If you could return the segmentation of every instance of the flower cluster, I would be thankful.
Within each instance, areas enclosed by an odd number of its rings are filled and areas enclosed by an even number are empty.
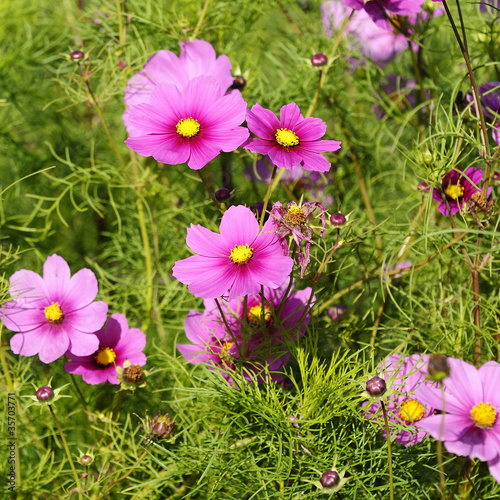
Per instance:
[[[130,136],[125,142],[129,148],[144,156],[153,156],[157,161],[171,165],[186,163],[191,169],[200,170],[220,153],[233,151],[241,146],[253,152],[268,154],[274,164],[281,168],[291,169],[300,165],[307,170],[324,172],[329,170],[331,165],[321,153],[337,151],[340,147],[340,141],[318,140],[326,133],[326,124],[318,118],[304,118],[296,104],[291,103],[281,108],[280,120],[270,111],[257,104],[249,111],[239,91],[226,92],[233,82],[230,71],[231,67],[227,56],[216,57],[215,51],[208,42],[197,40],[181,44],[181,53],[179,57],[169,51],[160,51],[147,62],[142,71],[132,77],[125,92],[125,103],[129,106],[124,115],[124,122]],[[250,131],[262,138],[249,138],[249,129],[239,126],[246,120]]]
[[[282,381],[282,375],[274,372],[282,369],[291,357],[287,344],[304,334],[310,318],[306,311],[314,301],[310,287],[286,295],[286,286],[275,290],[264,286],[262,294],[247,295],[245,299],[241,297],[222,302],[219,309],[215,301],[206,299],[204,313],[194,310],[189,312],[185,321],[185,332],[190,344],[178,344],[177,348],[187,361],[194,364],[205,363],[213,370],[221,369],[220,373],[229,383],[233,383],[232,374],[238,366],[242,368],[246,379],[256,378],[259,383],[265,381],[265,366],[271,373],[271,380]]]
[[[129,329],[124,315],[116,313],[108,319],[105,330],[101,330],[107,318],[108,305],[101,301],[95,301],[98,291],[98,282],[93,272],[88,269],[82,269],[72,276],[67,262],[61,257],[55,254],[47,258],[43,268],[43,277],[27,269],[15,272],[10,279],[10,294],[13,300],[6,302],[2,309],[4,326],[17,333],[11,338],[10,344],[13,352],[25,356],[38,355],[41,362],[51,363],[64,355],[71,360],[64,367],[70,373],[81,374],[84,381],[90,384],[98,384],[107,381],[113,384],[118,384],[116,366],[122,366],[127,359],[143,365],[146,363],[146,357],[142,352],[145,346],[145,334],[137,329]]]

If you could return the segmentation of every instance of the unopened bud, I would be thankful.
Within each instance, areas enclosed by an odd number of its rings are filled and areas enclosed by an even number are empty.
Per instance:
[[[72,52],[71,51],[70,58],[75,62],[79,62],[83,59],[85,55],[84,54],[81,50],[76,50]]]
[[[345,224],[346,222],[346,218],[343,214],[339,213],[335,213],[331,215],[330,220],[331,223],[336,226],[341,226]]]
[[[311,62],[313,66],[322,66],[326,64],[328,60],[326,55],[322,53],[317,53],[311,57]]]
[[[221,188],[215,192],[215,197],[218,202],[223,202],[227,201],[230,197],[231,195],[230,191],[226,188]]]
[[[438,354],[432,354],[429,358],[428,368],[429,378],[435,381],[441,381],[449,375],[450,370],[446,356]]]
[[[385,380],[377,376],[375,376],[366,382],[366,391],[372,396],[379,396],[383,394],[386,390],[386,384]]]
[[[230,88],[234,90],[241,90],[245,87],[246,83],[246,81],[244,77],[240,75],[238,75],[233,77],[233,83],[231,87]]]
[[[45,402],[50,401],[53,397],[54,393],[52,388],[49,386],[41,386],[36,392],[36,397],[38,401]]]
[[[339,482],[340,478],[339,474],[335,471],[331,470],[322,474],[320,481],[321,485],[326,488],[331,488],[337,484]]]

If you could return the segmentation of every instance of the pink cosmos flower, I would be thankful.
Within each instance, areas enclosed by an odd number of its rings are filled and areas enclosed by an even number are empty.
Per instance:
[[[408,446],[413,446],[422,440],[427,434],[415,427],[415,423],[434,412],[432,405],[424,406],[425,402],[419,397],[413,394],[418,387],[431,384],[426,381],[428,358],[430,356],[415,354],[409,357],[394,354],[386,358],[378,367],[378,375],[389,383],[387,387],[394,393],[388,396],[385,402],[391,433],[396,435],[395,442]],[[369,402],[363,403],[365,417],[378,425],[385,436],[383,414],[379,403],[373,403],[368,408]],[[408,426],[408,431],[401,427],[404,425]]]
[[[182,92],[186,87],[189,81],[198,76],[212,76],[217,82],[224,94],[233,83],[233,78],[231,74],[231,64],[228,56],[222,55],[217,58],[211,43],[198,39],[191,41],[180,42],[180,54],[178,58],[173,52],[166,50],[161,50],[150,57],[141,72],[137,73],[128,81],[125,91],[125,104],[129,106],[141,104],[149,104],[151,95],[156,86],[166,84],[173,84]],[[130,136],[141,135],[139,130],[131,123],[128,109],[122,114],[125,125]]]
[[[305,329],[310,320],[309,314],[303,315],[312,292],[310,288],[292,293],[283,301],[286,286],[276,290],[264,287],[264,302],[260,295],[247,295],[246,318],[243,298],[237,298],[228,302],[223,301],[221,306],[224,313],[224,317],[230,329],[229,333],[213,300],[205,300],[205,312],[190,311],[186,317],[185,326],[186,335],[191,344],[178,344],[177,348],[187,362],[195,364],[205,363],[212,369],[222,368],[221,374],[231,385],[233,382],[231,374],[239,363],[244,369],[244,375],[249,381],[255,375],[259,384],[265,380],[263,372],[265,365],[272,372],[282,369],[291,357],[287,347],[287,341],[292,341],[305,333]],[[278,382],[284,377],[278,373],[271,373],[271,380]]]
[[[105,328],[95,332],[99,342],[98,348],[90,355],[81,357],[68,353],[67,356],[70,360],[64,367],[68,373],[82,375],[83,380],[88,384],[94,385],[103,383],[107,381],[113,384],[120,384],[115,366],[123,366],[125,361],[142,366],[146,365],[146,357],[142,352],[146,344],[146,335],[140,330],[135,328],[129,329],[128,323],[124,314],[114,313],[107,321]]]
[[[444,442],[447,451],[460,456],[466,456],[488,462],[490,471],[495,480],[500,482],[500,393],[498,389],[500,384],[500,365],[495,361],[489,361],[478,369],[462,360],[452,358],[448,358],[450,373],[442,382],[444,390],[436,387],[424,385],[417,389],[416,396],[425,404],[431,405],[444,413],[430,416],[420,421],[416,424],[422,430],[428,432],[431,436]]]
[[[257,104],[247,111],[247,124],[251,132],[262,138],[250,138],[242,147],[256,153],[267,154],[275,165],[281,168],[292,169],[300,165],[307,170],[324,172],[329,170],[331,165],[321,153],[337,151],[340,147],[341,142],[332,140],[319,140],[326,132],[326,123],[318,118],[304,118],[296,104],[292,102],[282,107],[280,111],[280,121],[273,112]]]
[[[470,199],[474,193],[483,191],[478,187],[481,182],[483,174],[481,170],[473,167],[471,167],[464,172],[453,169],[444,176],[441,183],[441,189],[433,188],[432,198],[439,203],[439,211],[444,215],[450,215],[445,200],[446,199],[452,215],[458,213]],[[488,196],[490,195],[491,189],[488,189]]]
[[[185,89],[180,91],[173,83],[155,87],[150,98],[150,104],[143,103],[129,108],[129,119],[140,135],[128,138],[125,142],[129,148],[144,156],[152,156],[159,162],[173,165],[187,162],[189,167],[196,170],[200,169],[213,159],[222,151],[228,152],[237,149],[249,136],[248,129],[238,126],[245,120],[246,104],[239,93],[224,94],[222,89],[214,78],[206,76],[200,76],[189,81]]]
[[[39,355],[39,359],[45,363],[50,363],[65,354],[66,350],[76,356],[86,356],[97,350],[99,341],[94,332],[102,327],[106,319],[108,307],[106,303],[100,301],[94,302],[98,291],[98,284],[94,273],[88,269],[82,269],[71,277],[70,268],[63,258],[55,254],[47,258],[43,268],[43,277],[32,271],[23,269],[14,273],[10,279],[10,293],[13,300],[3,305],[3,323],[9,329],[18,333],[11,338],[10,344],[13,352],[25,356]]]
[[[176,262],[172,271],[173,275],[181,282],[188,285],[189,291],[198,297],[213,299],[229,293],[229,301],[240,295],[258,294],[262,285],[275,289],[282,285],[292,271],[293,261],[290,257],[284,256],[278,239],[274,233],[271,220],[269,220],[259,233],[259,224],[251,210],[243,206],[232,206],[223,214],[220,226],[220,234],[215,233],[199,225],[192,225],[188,228],[186,242],[190,249],[198,254]]]

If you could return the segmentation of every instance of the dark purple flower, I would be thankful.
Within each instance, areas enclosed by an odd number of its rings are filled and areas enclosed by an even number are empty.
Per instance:
[[[432,195],[433,199],[440,204],[439,211],[444,215],[450,214],[447,207],[446,200],[452,216],[460,211],[469,200],[474,193],[483,191],[478,187],[482,180],[483,172],[479,169],[471,167],[465,171],[457,170],[453,169],[444,176],[441,183],[441,189],[434,188]],[[489,188],[488,195],[491,193]]]

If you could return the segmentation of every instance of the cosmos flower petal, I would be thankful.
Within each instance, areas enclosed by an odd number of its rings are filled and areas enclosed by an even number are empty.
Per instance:
[[[483,388],[481,378],[477,369],[473,366],[461,360],[454,358],[448,358],[448,362],[450,369],[450,376],[443,381],[446,389],[453,395],[460,395],[460,399],[465,403],[466,407],[471,408],[476,404],[483,400]]]
[[[237,149],[248,139],[249,133],[248,129],[242,127],[238,127],[229,131],[225,130],[219,130],[215,129],[207,131],[206,136],[210,140],[222,145],[220,148],[221,151],[227,152],[231,152]]]
[[[295,131],[296,126],[303,122],[304,118],[301,113],[299,108],[295,102],[293,102],[283,106],[280,110],[280,117],[281,127],[287,128],[289,130]],[[326,125],[325,127],[325,133],[326,131]],[[323,133],[320,137],[325,134]]]
[[[219,154],[221,150],[219,147],[208,141],[203,142],[201,141],[192,141],[190,145],[190,155],[187,161],[188,167],[194,170],[198,170],[202,168]]]
[[[488,402],[500,409],[500,393],[499,389],[500,385],[500,365],[494,361],[490,361],[479,367],[479,374],[481,378],[483,386],[483,398],[485,402]]]
[[[430,434],[433,438],[444,441],[454,441],[460,439],[472,425],[471,419],[463,415],[447,414],[434,415],[429,416],[415,423],[417,427],[424,430]]]
[[[319,139],[325,135],[327,128],[327,126],[325,122],[319,118],[309,117],[294,126],[294,131],[298,136],[301,142],[308,141],[314,141]]]
[[[58,301],[53,298],[57,297],[59,301],[63,300],[69,288],[69,283],[71,274],[70,269],[67,263],[63,258],[56,254],[48,257],[43,267],[43,279],[50,294],[50,299],[53,301]]]
[[[201,345],[206,344],[210,341],[212,334],[209,328],[207,329],[208,323],[201,312],[194,310],[190,310],[185,319],[184,326],[186,336],[190,342]],[[203,320],[205,319],[205,323]]]
[[[446,392],[436,387],[425,384],[426,385],[420,385],[416,390],[415,394],[418,399],[426,404],[435,408],[441,411],[445,410],[454,413],[467,412],[469,407],[459,400],[452,394]]]
[[[136,137],[129,137],[125,142],[126,146],[143,156],[152,156],[157,151],[161,152],[162,148],[166,141],[166,138],[164,134],[152,134],[148,135],[144,135]],[[183,161],[173,163],[171,164],[184,163],[188,159],[190,150],[187,148],[182,148],[182,152],[178,153],[176,151],[170,152],[172,148],[167,148],[167,154],[171,154],[176,161],[179,157]]]
[[[306,170],[324,172],[329,171],[331,164],[322,154],[314,152],[301,148],[300,153],[301,158],[302,156],[302,167]]]
[[[238,127],[246,119],[247,109],[247,105],[240,93],[231,93],[223,96],[207,111],[207,118],[210,122],[211,127],[215,129],[220,125],[223,129],[227,129],[229,127]],[[245,131],[249,132],[246,128]]]
[[[341,142],[332,140],[319,140],[311,142],[302,143],[300,147],[310,152],[320,153],[329,152],[333,152],[339,150],[341,147]]]
[[[65,314],[64,323],[71,325],[71,327],[80,332],[89,333],[93,333],[101,328],[106,321],[108,306],[104,301],[95,301],[87,306],[77,310],[75,310]]]
[[[40,361],[48,364],[63,356],[70,346],[71,344],[69,336],[74,333],[70,327],[63,327],[60,325],[46,325],[43,329],[43,336],[39,345],[39,349],[38,353]],[[75,332],[75,336],[78,337],[79,332]]]
[[[38,354],[40,345],[46,340],[45,335],[45,324],[44,326],[35,330],[24,333],[19,333],[13,336],[10,340],[10,346],[13,353],[25,356],[33,356]]]
[[[173,117],[167,117],[155,107],[148,104],[141,104],[128,109],[129,120],[132,125],[141,131],[140,135],[155,134],[161,134],[173,129],[178,121]]]
[[[10,286],[9,290],[11,296],[19,306],[38,308],[46,305],[49,297],[49,292],[42,277],[33,271],[23,269],[14,273],[9,280]]]
[[[490,473],[495,480],[500,483],[500,453],[497,457],[492,460],[488,461],[489,471]]]
[[[259,233],[259,224],[253,212],[246,207],[241,205],[237,206],[231,206],[224,214],[221,220],[220,227],[220,234],[231,250],[234,246],[254,243],[253,242]]]
[[[23,332],[31,330],[44,324],[46,320],[43,309],[40,309],[19,307],[17,302],[12,301],[4,304],[3,307],[5,316],[3,320],[4,325],[10,330],[17,332]]]
[[[281,126],[280,122],[274,113],[257,103],[251,109],[247,110],[246,121],[250,131],[268,141],[274,141],[275,139],[276,130]]]
[[[276,145],[274,148],[270,146],[270,141],[258,138],[250,138],[244,143],[242,147],[254,153],[259,153],[265,155],[267,155],[271,150],[280,148]]]
[[[279,167],[291,170],[301,164],[302,160],[302,155],[299,155],[294,151],[290,147],[290,151],[286,151],[283,147],[274,147],[268,148],[267,153],[274,164]]]
[[[495,438],[494,433],[488,432],[472,425],[458,440],[445,440],[445,446],[448,452],[463,456],[468,456],[472,459],[477,458],[482,461],[487,461],[493,459],[498,455],[499,443]],[[465,422],[462,422],[462,429],[463,427]]]
[[[207,257],[229,257],[229,251],[224,252],[223,247],[225,241],[221,235],[210,230],[200,225],[191,224],[187,231],[186,243],[190,249],[194,252]]]
[[[224,95],[221,88],[213,77],[200,76],[190,80],[182,95],[183,101],[183,106],[185,115],[179,118],[185,118],[192,117],[198,120],[202,126],[207,122],[212,125],[210,113],[211,109],[219,105],[219,103],[224,107]],[[227,128],[233,127],[242,123],[244,119],[244,114],[238,122],[238,118],[234,118],[230,121],[226,122]],[[234,111],[230,106],[227,112]],[[233,96],[237,99],[238,96]]]
[[[176,346],[179,351],[183,356],[187,362],[192,364],[209,363],[211,359],[208,353],[204,350],[202,346],[198,345],[186,344],[176,344]]]
[[[71,277],[69,282],[68,293],[64,300],[60,304],[62,309],[71,311],[85,307],[95,300],[98,292],[98,283],[95,274],[89,269],[81,269]],[[99,329],[104,324],[104,320],[95,330]]]

